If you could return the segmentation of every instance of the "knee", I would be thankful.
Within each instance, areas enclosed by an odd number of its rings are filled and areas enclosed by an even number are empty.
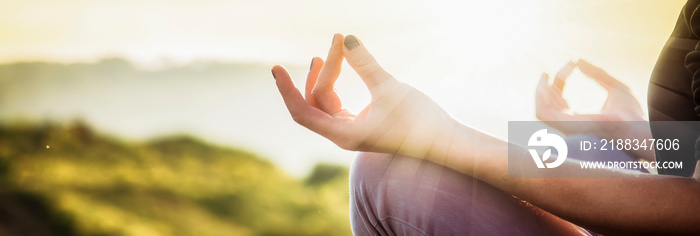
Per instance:
[[[362,152],[358,154],[356,158],[354,159],[350,169],[350,190],[351,198],[353,196],[366,199],[368,198],[373,188],[377,186],[382,179],[383,172],[389,167],[389,164],[395,156],[391,154],[373,153]]]
[[[350,169],[350,216],[352,232],[356,235],[377,234],[376,227],[378,220],[375,215],[376,209],[372,209],[377,205],[371,195],[372,189],[377,186],[380,181],[382,173],[387,167],[393,156],[389,154],[373,153],[368,153],[362,152],[354,159]]]
[[[379,181],[382,170],[386,168],[393,157],[393,155],[389,154],[360,152],[353,161],[350,170],[350,177],[351,191],[354,189],[358,189],[366,188],[368,184],[370,185]]]
[[[499,235],[522,234],[526,232],[538,232],[532,212],[521,206],[508,194],[492,186],[447,168],[425,160],[388,154],[368,153],[360,153],[353,162],[350,173],[350,214],[352,231],[356,235],[432,235],[436,234],[459,235],[473,235],[494,234]]]

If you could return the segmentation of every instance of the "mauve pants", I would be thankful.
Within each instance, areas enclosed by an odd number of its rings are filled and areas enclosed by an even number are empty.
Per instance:
[[[350,206],[352,231],[356,235],[557,235],[553,227],[534,213],[532,209],[516,199],[512,195],[476,179],[431,162],[415,158],[376,153],[360,153],[353,163],[350,172]],[[581,160],[596,161],[630,161],[636,159],[622,151],[608,152],[602,156],[592,156],[584,152],[570,150],[569,157]],[[594,140],[589,136],[573,136],[566,139],[568,143],[576,143],[582,140]]]

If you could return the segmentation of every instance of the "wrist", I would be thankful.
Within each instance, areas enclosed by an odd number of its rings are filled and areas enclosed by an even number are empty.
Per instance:
[[[507,165],[508,143],[488,135],[480,131],[467,126],[456,121],[454,121],[450,126],[449,138],[444,139],[441,143],[436,142],[427,159],[436,163],[487,182],[495,181],[507,176]]]
[[[452,145],[460,145],[455,143],[455,137],[458,133],[463,132],[462,130],[465,126],[454,119],[450,118],[448,121],[443,123],[443,126],[438,132],[437,138],[433,140],[428,152],[424,158],[428,160],[447,167],[448,157],[452,155],[451,152],[455,149],[459,148]]]

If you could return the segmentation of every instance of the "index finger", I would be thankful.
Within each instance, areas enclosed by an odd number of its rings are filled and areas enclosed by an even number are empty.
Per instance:
[[[335,34],[333,38],[333,42],[327,56],[325,63],[322,67],[318,76],[319,78],[316,85],[313,89],[328,90],[332,90],[335,82],[339,76],[342,65],[343,59],[344,54],[343,53],[342,43],[344,39],[343,35],[339,34]]]
[[[563,91],[563,89],[565,85],[566,80],[570,75],[573,71],[576,65],[571,61],[569,61],[569,62],[559,70],[555,76],[553,83],[553,85],[557,88],[559,92]]]
[[[612,89],[620,89],[626,86],[616,79],[610,75],[604,70],[591,64],[583,59],[579,59],[577,63],[582,73],[591,78],[607,90]]]

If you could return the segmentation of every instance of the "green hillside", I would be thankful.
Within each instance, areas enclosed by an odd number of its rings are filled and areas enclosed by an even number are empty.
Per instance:
[[[187,136],[168,137],[146,142],[127,142],[97,134],[80,121],[69,125],[16,125],[0,127],[0,213],[10,217],[0,217],[0,233],[5,232],[9,235],[41,235],[48,232],[54,235],[303,235],[313,234],[328,235],[350,235],[348,213],[348,173],[346,168],[321,164],[305,179],[294,179],[270,163],[248,152],[211,145]]]

